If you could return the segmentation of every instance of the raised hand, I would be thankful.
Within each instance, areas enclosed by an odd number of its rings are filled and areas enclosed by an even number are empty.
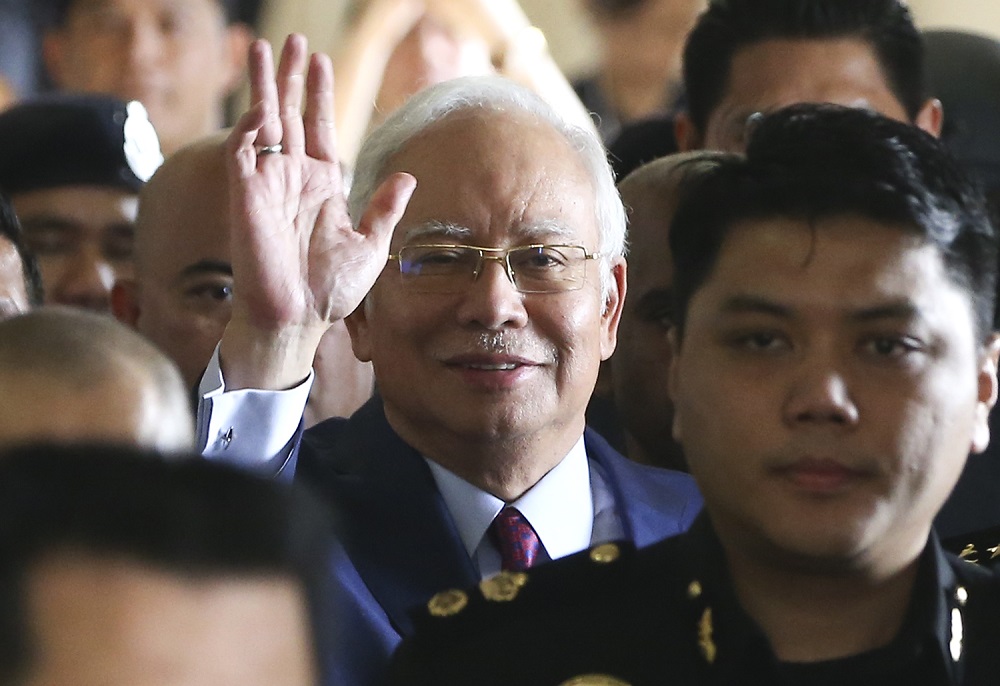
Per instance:
[[[233,317],[223,337],[221,352],[227,387],[285,388],[306,377],[320,339],[331,323],[344,318],[361,302],[386,263],[392,230],[401,216],[416,182],[407,174],[392,175],[382,184],[355,230],[347,214],[342,177],[335,146],[332,67],[328,57],[317,54],[308,59],[304,37],[292,34],[286,41],[276,75],[269,44],[259,40],[250,48],[251,109],[236,123],[227,144],[231,213],[231,243],[234,278]],[[300,111],[304,95],[306,103],[304,114]]]

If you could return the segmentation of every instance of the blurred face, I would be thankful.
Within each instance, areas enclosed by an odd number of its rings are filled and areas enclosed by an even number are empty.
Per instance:
[[[672,324],[672,286],[673,274],[668,236],[669,222],[674,210],[672,201],[661,184],[654,189],[650,186],[622,189],[623,201],[631,209],[629,217],[629,294],[622,311],[618,345],[611,359],[615,405],[627,431],[629,457],[644,462],[672,468],[684,468],[683,458],[671,432],[673,409],[667,388],[668,371],[672,355],[667,334]]]
[[[988,441],[987,414],[996,396],[995,349],[988,356],[976,338],[968,296],[948,279],[938,252],[905,231],[847,215],[813,225],[779,218],[736,225],[725,240],[713,272],[690,301],[686,330],[672,367],[672,390],[676,406],[675,431],[705,497],[707,508],[730,554],[791,568],[897,570],[914,559],[924,547],[932,520],[955,483],[970,449],[982,450]]]
[[[30,302],[26,287],[22,261],[13,243],[0,235],[0,320],[8,318],[26,312],[30,309]]]
[[[681,79],[681,66],[684,43],[698,16],[705,8],[706,0],[646,0],[634,9],[618,17],[597,17],[597,24],[604,42],[606,68],[613,70],[618,78],[650,84],[657,84],[658,88],[673,90],[679,86]],[[660,106],[665,105],[665,98],[661,98]]]
[[[316,684],[310,646],[309,625],[302,595],[294,583],[277,577],[192,578],[165,572],[127,561],[62,553],[35,567],[29,581],[28,606],[38,652],[25,686],[262,686],[309,686]]]
[[[733,57],[728,85],[722,98],[709,117],[700,144],[684,146],[739,152],[745,149],[748,119],[757,112],[765,113],[789,105],[808,102],[827,103],[870,109],[897,120],[909,122],[910,118],[891,90],[872,50],[865,42],[851,39],[825,39],[821,40],[768,40],[741,48]],[[923,118],[916,123],[923,125]]]
[[[240,63],[234,56],[237,29],[228,28],[219,0],[75,0],[71,5],[64,26],[49,34],[46,45],[48,67],[58,85],[63,89],[111,94],[126,100],[140,100],[147,109],[166,153],[172,152],[185,143],[221,127],[224,98],[239,75]]]
[[[458,293],[419,293],[403,282],[396,262],[390,261],[365,304],[349,321],[358,357],[373,360],[377,381],[391,424],[410,443],[429,456],[448,441],[468,445],[510,440],[562,456],[579,437],[584,425],[584,411],[596,380],[599,363],[613,352],[620,300],[624,295],[624,261],[618,259],[608,303],[602,301],[598,262],[589,261],[583,287],[568,292],[523,294],[514,287],[500,262],[486,262],[479,277]],[[416,176],[419,184],[393,237],[392,250],[415,244],[452,243],[501,248],[538,243],[575,244],[596,252],[598,241],[592,181],[577,155],[555,131],[523,116],[480,114],[455,114],[412,141],[389,163],[390,171],[405,170]]]
[[[416,24],[391,54],[383,74],[382,85],[378,94],[376,111],[381,120],[397,109],[412,95],[429,86],[463,76],[489,73],[492,69],[489,52],[485,41],[457,35],[440,20],[427,13]]]
[[[25,192],[12,197],[12,203],[24,227],[26,245],[37,257],[44,287],[46,303],[68,305],[101,312],[109,312],[111,289],[116,279],[131,277],[133,266],[133,242],[137,203],[136,195],[123,190],[94,186],[71,186]]]

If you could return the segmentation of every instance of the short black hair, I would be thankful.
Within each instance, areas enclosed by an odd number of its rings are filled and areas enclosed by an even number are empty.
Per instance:
[[[812,224],[822,219],[853,214],[910,231],[938,250],[950,280],[967,292],[981,342],[992,330],[998,252],[996,228],[990,218],[981,191],[952,158],[941,142],[918,128],[864,110],[826,105],[805,104],[785,108],[766,117],[752,133],[745,157],[721,161],[684,195],[669,232],[675,272],[676,323],[681,340],[691,298],[710,276],[729,230],[739,222],[781,217],[801,219]]]
[[[0,458],[0,685],[17,685],[31,670],[34,649],[25,591],[33,567],[50,556],[65,552],[122,558],[192,577],[274,575],[298,582],[311,609],[314,641],[319,640],[317,626],[325,622],[317,610],[324,604],[330,541],[325,508],[297,489],[196,458],[168,460],[132,447],[88,446],[35,446],[10,450]]]
[[[52,0],[47,10],[42,10],[38,20],[41,26],[56,27],[63,26],[73,6],[79,0]],[[245,12],[241,11],[240,0],[216,0],[222,8],[228,25],[244,20]]]
[[[36,258],[26,245],[23,234],[23,230],[10,202],[4,195],[0,192],[0,235],[12,243],[19,257],[21,262],[25,288],[29,303],[33,307],[37,307],[42,304],[44,296],[42,281],[39,266]]]
[[[688,103],[688,112],[695,130],[703,134],[711,114],[720,102],[728,85],[734,55],[742,48],[772,39],[830,39],[855,38],[870,45],[890,88],[912,121],[916,118],[925,100],[923,50],[921,37],[905,4],[898,0],[712,0],[688,37],[683,56],[683,74]]]

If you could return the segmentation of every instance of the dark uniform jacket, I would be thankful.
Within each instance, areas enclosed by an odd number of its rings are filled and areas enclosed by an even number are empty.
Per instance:
[[[797,684],[816,686],[1000,684],[1000,579],[992,572],[944,553],[933,536],[921,557],[911,605],[899,635],[890,645],[858,656],[812,664],[779,664],[763,634],[737,603],[719,542],[703,514],[689,532],[638,551],[628,544],[607,544],[523,574],[505,573],[470,590],[438,593],[418,620],[416,635],[404,642],[393,661],[391,684],[414,686],[474,684],[569,686],[598,685],[667,686],[741,684]]]

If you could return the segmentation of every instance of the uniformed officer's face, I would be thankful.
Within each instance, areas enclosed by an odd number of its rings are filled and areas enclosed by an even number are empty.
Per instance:
[[[995,348],[989,355],[977,339],[968,295],[948,278],[938,252],[910,233],[852,216],[807,223],[783,218],[736,225],[724,241],[714,270],[690,301],[686,330],[671,371],[671,386],[676,406],[675,430],[703,492],[709,513],[729,551],[776,564],[847,568],[894,565],[911,560],[924,547],[932,520],[957,479],[969,450],[981,451],[988,443],[987,414],[996,397]]]
[[[24,228],[26,244],[38,259],[47,304],[61,304],[102,312],[110,312],[110,293],[116,279],[130,278],[133,270],[134,225],[138,202],[136,194],[119,189],[96,186],[69,186],[28,191],[12,196],[12,203]]]
[[[365,304],[349,321],[359,358],[373,360],[377,382],[392,426],[414,446],[435,450],[434,459],[444,460],[442,446],[462,447],[455,470],[476,470],[476,455],[489,446],[505,440],[546,460],[560,460],[584,429],[584,411],[595,384],[599,363],[613,352],[625,277],[624,259],[616,259],[607,301],[601,296],[600,261],[587,262],[579,289],[545,293],[519,293],[499,262],[486,262],[480,275],[452,293],[423,292],[402,280],[397,262],[389,262]],[[460,114],[448,118],[411,141],[389,164],[390,171],[408,171],[419,183],[393,236],[392,251],[413,244],[452,243],[501,248],[541,243],[578,245],[597,253],[599,240],[592,180],[575,152],[556,131],[524,116]]]

